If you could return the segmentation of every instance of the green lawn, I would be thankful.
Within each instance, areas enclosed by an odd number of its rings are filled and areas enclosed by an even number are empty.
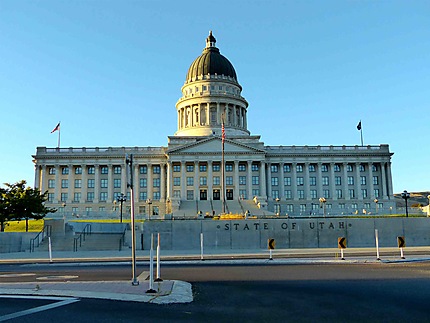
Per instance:
[[[26,225],[26,221],[25,220],[21,220],[19,221],[10,221],[6,222],[5,231],[6,232],[25,232]],[[40,220],[29,220],[29,232],[39,232],[43,229],[44,225],[44,220],[42,219]]]

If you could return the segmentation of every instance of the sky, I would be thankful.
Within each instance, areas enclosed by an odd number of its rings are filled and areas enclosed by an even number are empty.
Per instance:
[[[355,128],[361,119],[364,145],[390,144],[394,192],[430,190],[430,173],[427,167],[430,157],[430,17],[430,1],[403,1],[275,1],[252,0],[224,1],[90,0],[84,1],[42,1],[0,0],[0,143],[0,183],[12,183],[25,179],[29,185],[34,185],[34,168],[32,157],[38,147],[57,147],[58,132],[50,133],[61,120],[61,147],[100,147],[167,146],[167,136],[175,134],[177,123],[176,105],[189,65],[202,53],[209,30],[213,31],[220,52],[232,62],[243,90],[242,94],[248,102],[248,129],[267,145],[360,145],[360,132]]]

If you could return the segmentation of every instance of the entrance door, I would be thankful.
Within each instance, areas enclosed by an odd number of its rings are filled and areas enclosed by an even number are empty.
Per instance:
[[[220,200],[220,191],[218,190],[213,190],[213,200]]]
[[[200,190],[200,200],[207,200],[207,190]]]
[[[231,189],[227,189],[226,192],[226,199],[229,200],[233,200],[233,190]]]

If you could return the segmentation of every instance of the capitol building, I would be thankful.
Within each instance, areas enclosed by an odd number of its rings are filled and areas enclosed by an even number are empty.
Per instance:
[[[210,32],[202,53],[191,63],[181,90],[182,95],[176,103],[177,131],[167,138],[167,146],[58,148],[37,147],[37,153],[33,156],[35,167],[35,187],[48,192],[48,206],[58,208],[59,212],[76,216],[99,216],[109,218],[118,216],[119,206],[118,197],[125,193],[124,212],[125,216],[129,213],[131,196],[127,184],[127,166],[125,162],[125,155],[133,155],[133,191],[136,218],[158,219],[184,217],[194,217],[198,214],[209,215],[224,213],[245,214],[256,216],[336,216],[362,214],[388,213],[395,208],[391,169],[391,153],[388,145],[346,146],[270,146],[260,141],[260,136],[252,134],[248,126],[248,103],[242,95],[242,90],[233,64],[217,49],[215,37]]]

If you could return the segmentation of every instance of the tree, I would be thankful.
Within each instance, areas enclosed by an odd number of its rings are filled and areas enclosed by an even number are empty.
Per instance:
[[[28,232],[28,219],[41,219],[46,216],[46,214],[57,211],[53,208],[49,208],[44,205],[48,198],[48,193],[46,192],[42,194],[37,188],[26,187],[26,181],[23,180],[12,185],[8,183],[4,184],[7,186],[5,197],[6,197],[7,211],[6,213],[9,220],[17,220],[26,219],[26,232]]]
[[[11,219],[12,215],[11,200],[11,196],[8,190],[3,188],[0,188],[0,232],[4,232],[5,228],[5,223]]]

